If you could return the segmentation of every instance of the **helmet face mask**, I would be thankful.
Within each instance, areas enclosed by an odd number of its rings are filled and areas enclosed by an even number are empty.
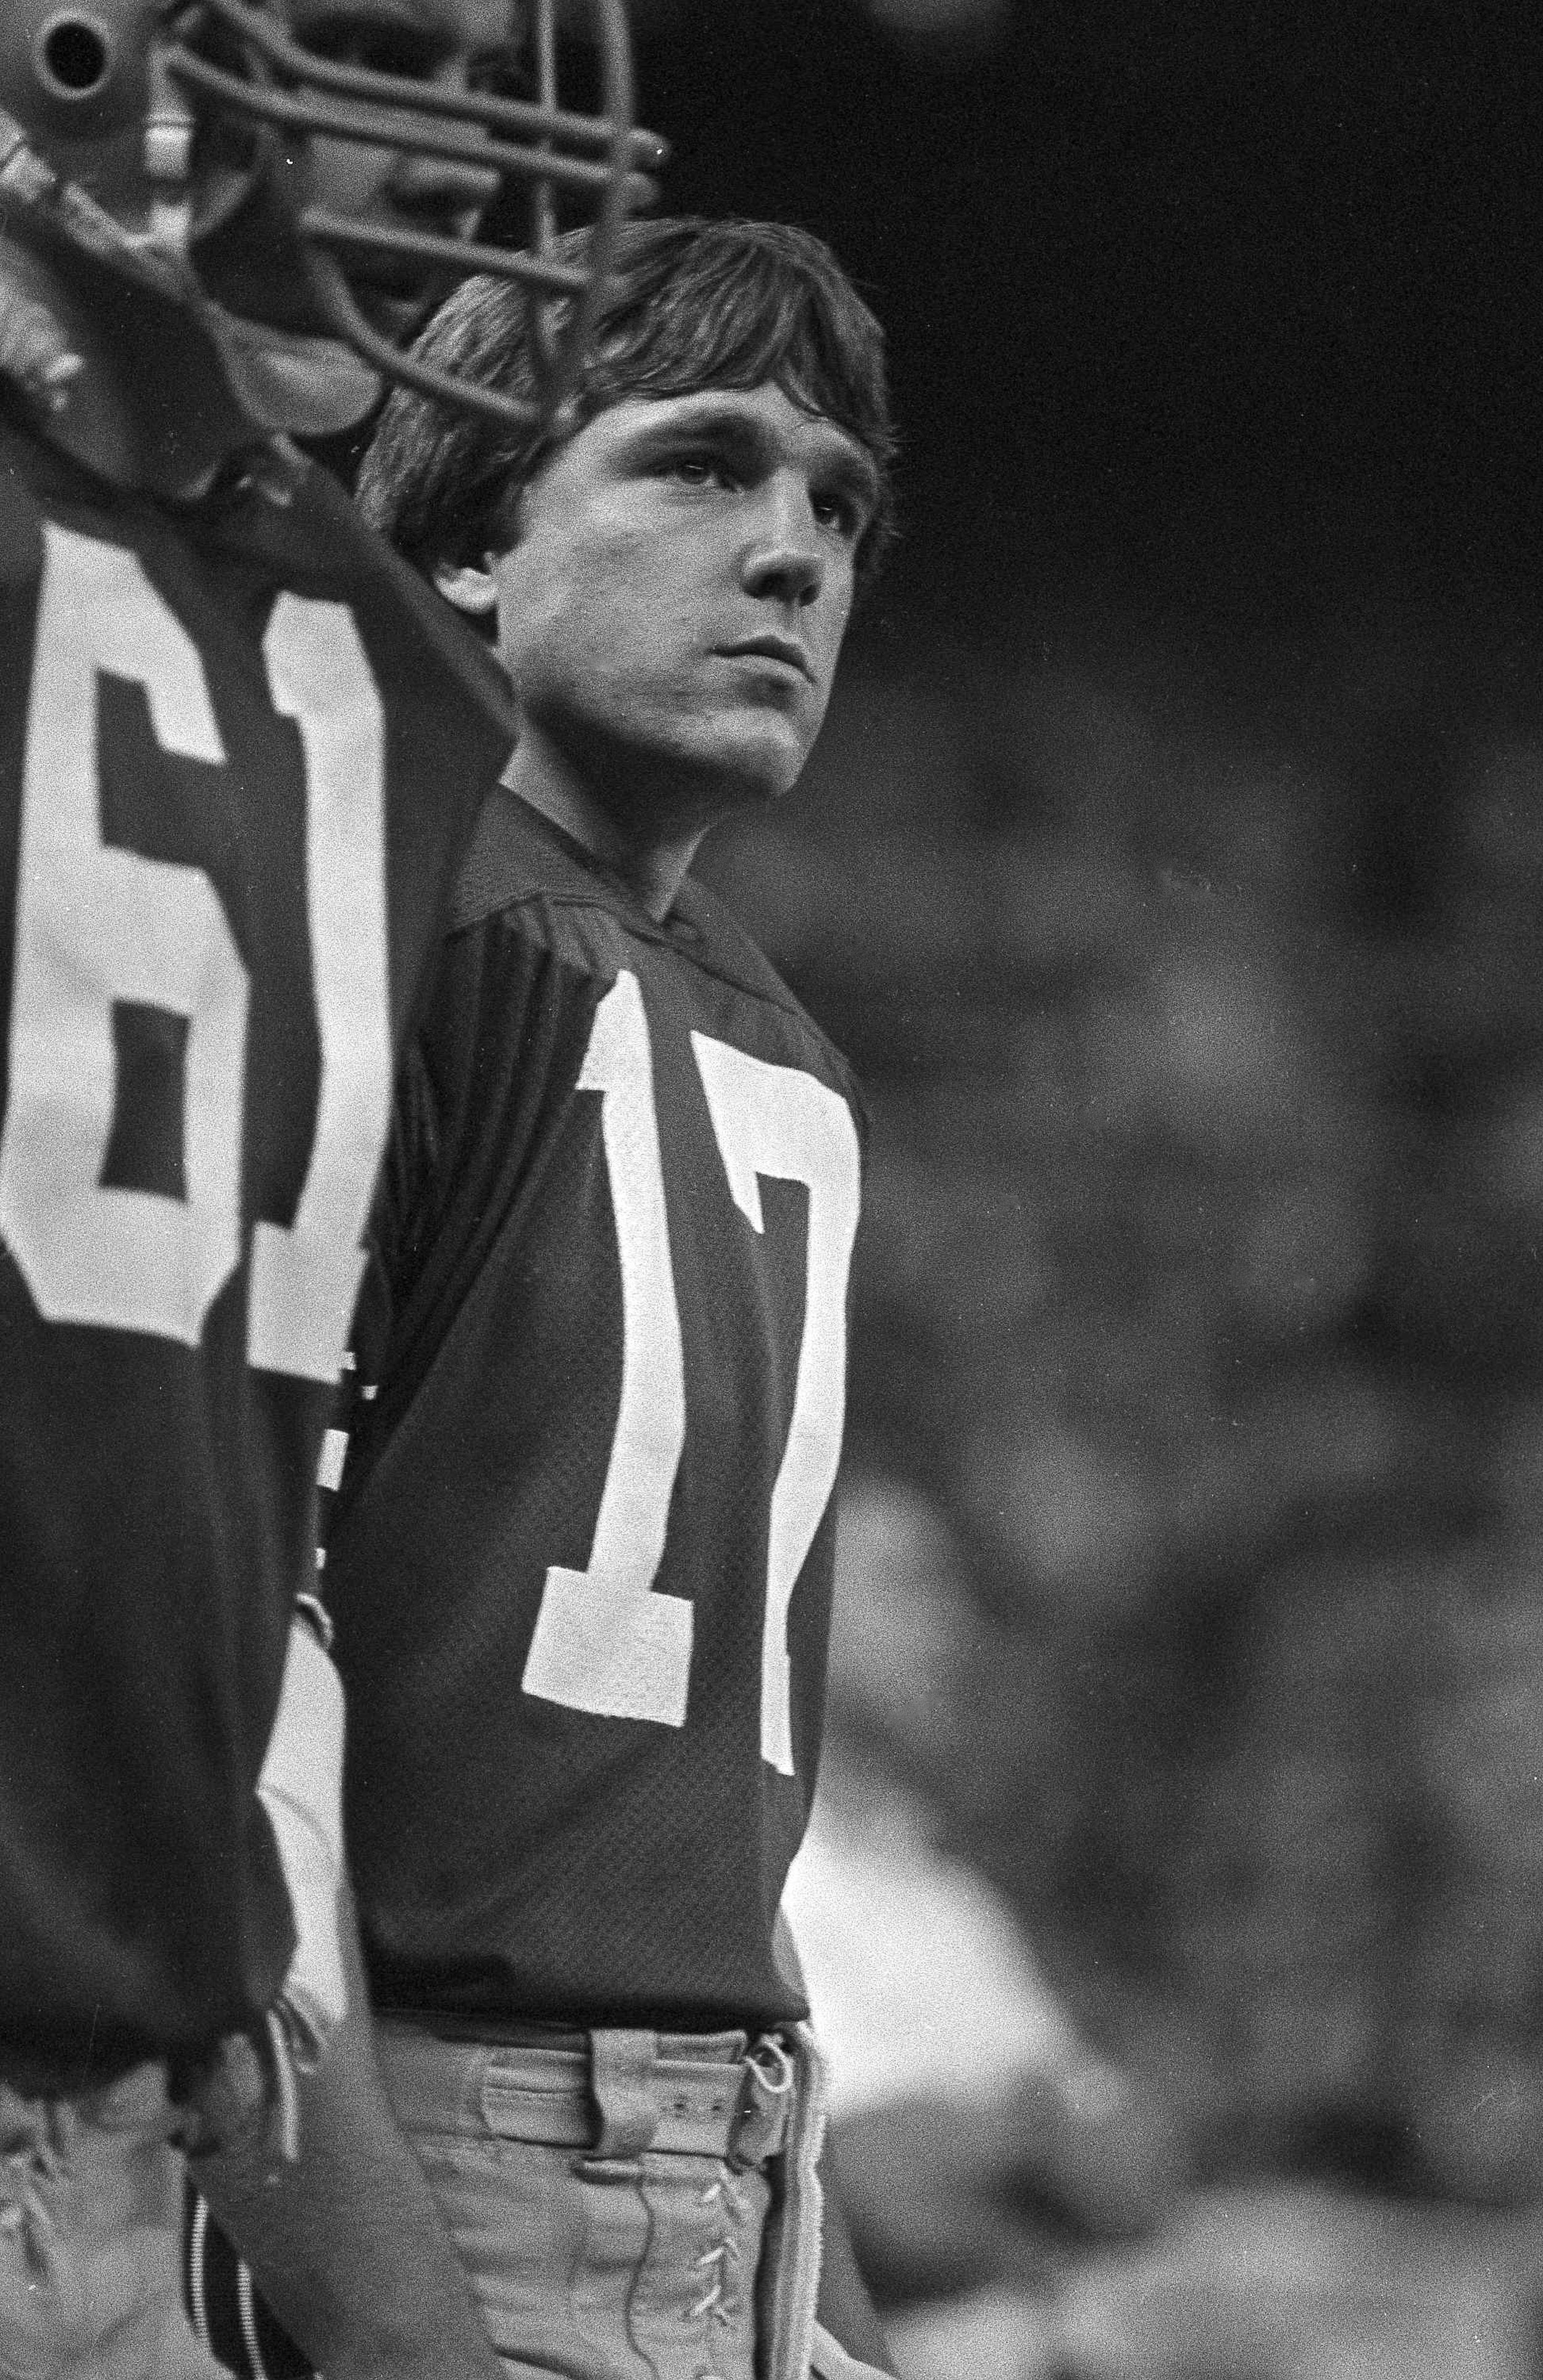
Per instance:
[[[451,405],[521,423],[552,416],[577,373],[623,222],[653,194],[645,170],[661,162],[662,144],[633,128],[630,67],[623,0],[588,0],[601,68],[601,107],[594,115],[563,108],[557,89],[552,0],[535,0],[539,92],[524,102],[466,87],[468,79],[391,72],[309,51],[269,0],[10,0],[0,42],[0,108],[13,119],[0,150],[24,146],[99,218],[91,241],[100,261],[115,236],[126,268],[195,281],[203,300],[254,320],[344,342],[380,377],[418,386]],[[470,272],[491,272],[525,286],[546,369],[536,406],[423,370],[403,352],[426,307]],[[437,178],[453,196],[438,216],[353,201],[347,174],[318,174],[321,160],[353,155],[380,175],[387,164]],[[593,220],[590,263],[582,273],[546,254],[562,207]],[[518,219],[510,190],[523,197],[528,245],[520,253],[477,238],[476,216],[495,202],[502,220]]]

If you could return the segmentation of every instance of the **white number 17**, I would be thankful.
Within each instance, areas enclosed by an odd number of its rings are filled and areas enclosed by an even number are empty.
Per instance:
[[[686,1719],[692,1644],[692,1604],[654,1588],[686,1430],[681,1331],[672,1264],[647,1019],[637,978],[625,970],[599,1005],[577,1088],[598,1092],[618,1247],[623,1308],[623,1365],[617,1420],[587,1569],[549,1568],[522,1684],[530,1694],[590,1713],[681,1726]],[[835,1482],[844,1421],[846,1282],[858,1211],[860,1154],[847,1102],[809,1073],[757,1059],[708,1035],[691,1034],[692,1047],[732,1197],[751,1229],[762,1232],[761,1178],[798,1181],[808,1190],[806,1290],[796,1386],[787,1440],[772,1495],[761,1665],[761,1756],[784,1774],[794,1773],[787,1624],[790,1598]]]

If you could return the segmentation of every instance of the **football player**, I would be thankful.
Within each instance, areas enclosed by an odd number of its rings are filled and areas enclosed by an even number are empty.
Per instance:
[[[889,2366],[831,2221],[819,2326],[820,2083],[779,1898],[812,1797],[820,1739],[862,1111],[844,1060],[688,868],[711,824],[776,800],[796,781],[820,724],[856,591],[875,571],[889,531],[891,439],[881,331],[823,245],[783,225],[634,223],[566,422],[543,435],[509,435],[395,395],[364,466],[363,508],[463,613],[488,627],[519,698],[521,738],[463,869],[430,1004],[405,1066],[357,1343],[358,1391],[323,1572],[351,1716],[345,1813],[386,2094],[443,2208],[507,2368],[594,2380],[793,2380]],[[358,2252],[358,2217],[334,2216],[339,2155],[309,2125],[305,2155],[257,2215],[293,2262],[286,2303],[312,2319]],[[531,385],[532,354],[519,307],[477,281],[448,300],[418,352],[516,394]]]
[[[480,648],[285,435],[341,431],[369,409],[423,286],[499,261],[467,234],[523,160],[543,208],[563,181],[601,197],[600,246],[636,193],[626,123],[568,122],[500,95],[516,60],[506,0],[294,0],[293,21],[245,0],[11,0],[0,33],[0,285],[8,296],[0,427],[0,2372],[180,2374],[208,2366],[178,2309],[179,2169],[169,2144],[290,2146],[296,2069],[316,2059],[347,1995],[336,1905],[339,1694],[323,1649],[295,1607],[313,1575],[315,1466],[354,1304],[398,1047],[460,850],[515,730],[504,682]],[[551,412],[592,299],[580,276],[534,261],[522,285],[559,302],[524,420]],[[443,2281],[435,2363],[488,2370],[488,2350],[446,2252],[408,2312],[425,2325]],[[443,382],[443,401],[489,403]]]

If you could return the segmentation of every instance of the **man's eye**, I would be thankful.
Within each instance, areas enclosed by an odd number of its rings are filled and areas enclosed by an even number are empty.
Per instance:
[[[812,502],[815,517],[820,527],[831,528],[843,538],[855,542],[860,535],[863,523],[859,509],[853,499],[844,494],[815,495]]]
[[[717,456],[698,453],[686,453],[667,457],[662,467],[664,475],[692,486],[730,486],[734,480],[734,475],[729,466]]]

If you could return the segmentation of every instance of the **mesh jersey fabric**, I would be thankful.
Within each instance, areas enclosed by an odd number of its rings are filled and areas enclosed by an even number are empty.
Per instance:
[[[313,1582],[314,1479],[390,1111],[392,1074],[476,814],[511,743],[506,693],[476,642],[355,517],[340,489],[308,465],[269,492],[248,481],[178,509],[122,495],[18,430],[0,431],[0,2062],[23,2089],[79,2091],[145,2058],[196,2058],[225,2033],[254,2027],[283,1981],[293,1937],[273,1844],[254,1791],[277,1702],[294,1595]]]
[[[699,2029],[772,2025],[804,2013],[803,1989],[774,1952],[774,1916],[816,1781],[831,1586],[833,1480],[843,1417],[848,1265],[860,1173],[861,1105],[846,1066],[758,952],[704,890],[687,882],[666,925],[518,798],[501,790],[484,812],[427,1017],[407,1065],[361,1311],[351,1442],[330,1517],[324,1581],[349,1707],[345,1827],[376,2006],[497,2025],[528,2021]]]

